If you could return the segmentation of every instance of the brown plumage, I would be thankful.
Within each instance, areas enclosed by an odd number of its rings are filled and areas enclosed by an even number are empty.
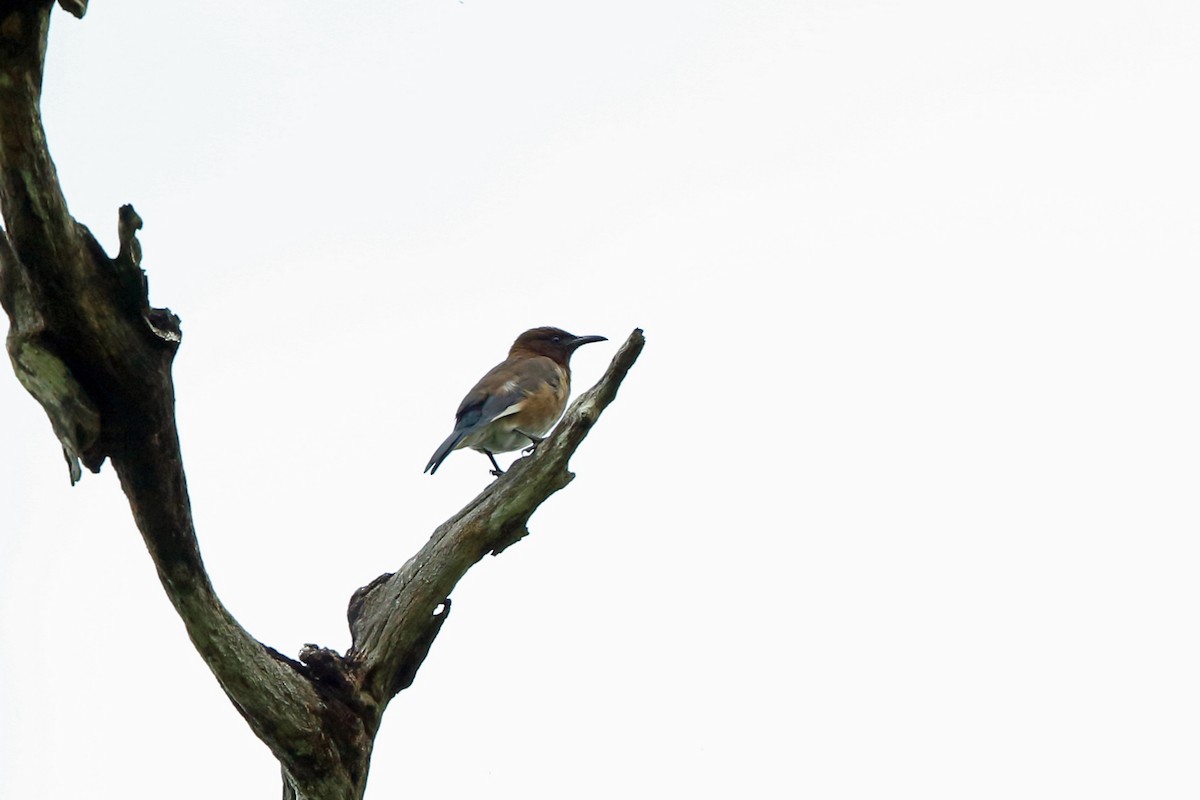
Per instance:
[[[532,451],[563,413],[570,391],[570,357],[578,347],[590,342],[605,341],[603,336],[575,336],[558,328],[542,327],[523,332],[510,347],[508,358],[487,372],[464,398],[457,411],[455,428],[435,452],[424,470],[432,475],[452,450],[469,447],[487,455],[492,462],[494,475],[503,474],[493,455],[529,447]]]

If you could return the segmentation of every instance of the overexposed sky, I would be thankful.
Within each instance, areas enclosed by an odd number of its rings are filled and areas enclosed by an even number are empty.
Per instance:
[[[646,329],[647,349],[572,465],[579,478],[532,517],[530,538],[472,570],[454,593],[454,611],[413,687],[392,702],[376,746],[368,797],[994,798],[1194,798],[1200,791],[1199,581],[1200,325],[1200,7],[1186,2],[503,2],[435,0],[371,3],[95,0],[84,22],[55,12],[45,81],[46,130],[72,212],[115,254],[117,206],[136,205],[153,302],[181,315],[185,337],[175,367],[180,430],[202,550],[223,602],[257,638],[293,656],[305,642],[346,648],[345,606],[354,589],[401,564],[490,479],[483,456],[455,452],[433,478],[421,472],[466,390],[524,328],[547,324],[611,338],[575,356],[576,391],[591,385],[632,327]],[[109,466],[74,487],[42,411],[4,368],[0,382],[0,798],[278,796],[278,766],[217,688],[166,600]]]

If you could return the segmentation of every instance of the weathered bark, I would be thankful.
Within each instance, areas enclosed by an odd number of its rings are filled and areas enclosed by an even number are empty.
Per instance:
[[[120,252],[108,258],[87,228],[70,217],[47,147],[39,110],[42,72],[52,0],[0,0],[0,206],[7,231],[0,229],[0,302],[11,320],[7,347],[16,375],[46,411],[68,461],[72,483],[82,476],[81,464],[96,472],[111,459],[163,586],[197,650],[239,712],[282,764],[285,796],[303,800],[350,800],[363,797],[375,733],[389,700],[411,684],[449,612],[451,590],[470,567],[488,553],[498,553],[527,534],[526,523],[539,504],[573,479],[566,463],[609,402],[644,344],[640,329],[631,333],[601,380],[572,405],[554,434],[437,530],[428,543],[397,572],[380,576],[351,597],[348,616],[353,644],[346,656],[309,644],[295,661],[260,643],[241,627],[219,600],[204,569],[194,528],[177,434],[171,364],[181,341],[179,321],[169,310],[151,308],[136,233],[143,223],[130,205],[119,210]],[[84,0],[58,0],[64,8],[81,18],[87,9]]]

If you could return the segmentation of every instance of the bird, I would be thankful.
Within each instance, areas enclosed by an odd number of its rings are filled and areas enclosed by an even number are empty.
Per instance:
[[[487,372],[466,395],[457,409],[454,429],[432,455],[424,471],[432,475],[453,450],[469,447],[487,456],[494,467],[490,474],[499,477],[503,473],[493,454],[526,448],[527,452],[533,452],[563,413],[570,391],[570,357],[583,344],[608,340],[602,336],[576,336],[556,327],[537,327],[521,333],[512,344],[506,359]]]

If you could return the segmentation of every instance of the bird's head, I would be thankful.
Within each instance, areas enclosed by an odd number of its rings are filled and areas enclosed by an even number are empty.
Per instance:
[[[569,361],[570,357],[577,348],[588,343],[606,341],[606,336],[576,336],[558,328],[550,327],[539,327],[524,332],[516,340],[510,350],[510,355],[529,354],[545,356],[565,366]]]

